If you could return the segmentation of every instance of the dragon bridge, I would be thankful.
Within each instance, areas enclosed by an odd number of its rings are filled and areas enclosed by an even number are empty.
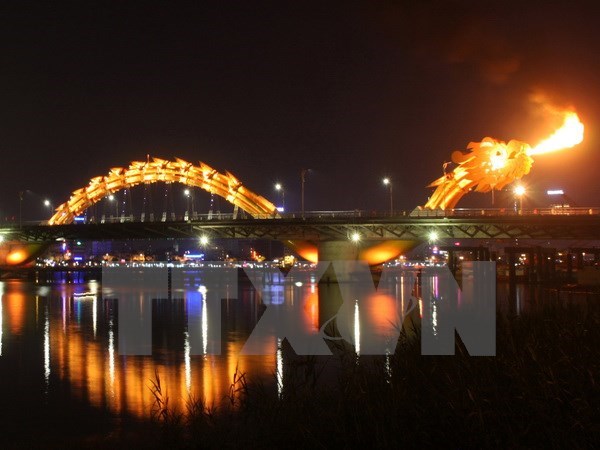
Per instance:
[[[111,168],[107,175],[92,178],[86,186],[74,191],[68,201],[58,206],[55,213],[48,221],[49,225],[71,224],[77,216],[81,214],[87,209],[110,194],[142,184],[150,184],[159,182],[172,183],[176,182],[192,187],[197,187],[209,192],[220,196],[229,202],[245,211],[253,217],[278,217],[276,206],[265,198],[249,190],[230,172],[221,173],[201,161],[198,166],[178,158],[173,161],[155,158],[145,161],[132,161],[128,168],[119,167]]]

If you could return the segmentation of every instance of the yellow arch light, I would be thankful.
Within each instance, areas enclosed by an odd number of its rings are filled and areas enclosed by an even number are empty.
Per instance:
[[[118,191],[130,188],[140,184],[150,184],[158,182],[172,183],[176,182],[192,187],[197,187],[214,194],[221,196],[229,202],[245,211],[253,217],[279,217],[278,213],[274,204],[263,197],[245,188],[239,180],[229,172],[221,173],[201,161],[198,166],[178,158],[173,161],[158,158],[154,158],[150,161],[132,161],[128,168],[117,167],[110,169],[108,175],[93,177],[85,187],[75,190],[68,201],[58,206],[55,213],[48,222],[49,225],[59,225],[72,223],[75,217],[83,213],[86,209],[108,196]]]

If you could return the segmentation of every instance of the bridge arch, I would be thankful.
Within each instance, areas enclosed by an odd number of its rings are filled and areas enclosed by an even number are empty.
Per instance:
[[[96,203],[113,193],[139,185],[161,182],[172,183],[176,182],[192,187],[197,187],[221,197],[256,218],[263,217],[278,217],[276,206],[265,198],[249,190],[230,172],[221,173],[201,161],[196,165],[178,158],[172,161],[154,157],[145,161],[134,161],[130,163],[128,168],[121,167],[111,168],[107,175],[94,177],[89,181],[88,185],[74,191],[68,201],[63,203],[56,208],[55,213],[48,221],[49,225],[71,224],[77,216]]]

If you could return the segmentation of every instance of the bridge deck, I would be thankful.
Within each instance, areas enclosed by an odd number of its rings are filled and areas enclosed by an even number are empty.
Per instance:
[[[304,219],[287,217],[275,219],[231,219],[164,222],[133,222],[74,224],[53,226],[38,224],[15,225],[0,227],[0,234],[6,240],[17,240],[33,242],[48,242],[59,238],[89,240],[192,238],[206,235],[212,238],[239,238],[289,240],[344,240],[357,231],[364,240],[385,240],[390,239],[429,240],[433,231],[440,238],[472,238],[495,239],[521,238],[526,239],[574,239],[591,240],[600,239],[600,214],[551,214],[495,215],[487,214],[432,216],[367,217],[361,214],[350,215],[330,213],[318,215],[307,214]]]

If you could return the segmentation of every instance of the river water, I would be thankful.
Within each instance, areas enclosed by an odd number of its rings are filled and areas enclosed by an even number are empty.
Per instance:
[[[195,354],[191,351],[187,316],[199,314],[201,327],[209,328],[202,294],[194,284],[177,299],[153,300],[152,331],[152,356],[123,356],[118,351],[117,300],[103,298],[98,281],[76,284],[56,284],[44,285],[18,280],[0,281],[0,395],[3,401],[2,422],[5,431],[26,432],[33,430],[63,430],[70,425],[94,428],[93,422],[107,418],[149,418],[153,406],[152,383],[159,375],[162,389],[169,397],[170,404],[183,409],[189,395],[204,398],[207,403],[217,405],[228,398],[234,374],[245,374],[249,379],[262,382],[267,390],[276,396],[286,383],[284,367],[286,358],[280,340],[274,338],[264,344],[263,355],[240,355],[241,349],[267,306],[285,301],[302,302],[300,326],[308,333],[318,333],[323,321],[318,298],[328,294],[313,283],[296,286],[284,293],[275,281],[269,295],[258,296],[250,283],[240,283],[237,294],[223,300],[221,307],[221,355]],[[353,316],[350,333],[355,344],[363,324],[389,332],[396,311],[408,311],[410,288],[406,289],[401,278],[396,284],[373,295],[369,303]],[[498,311],[521,314],[541,299],[541,289],[519,284],[512,297],[508,295],[508,286],[499,284],[497,297]]]

